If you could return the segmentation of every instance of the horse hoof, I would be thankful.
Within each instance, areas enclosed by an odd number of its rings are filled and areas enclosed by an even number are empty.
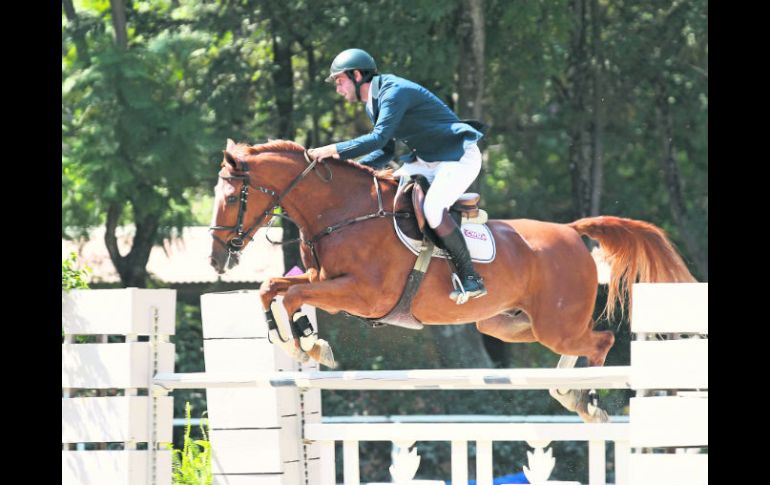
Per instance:
[[[314,347],[307,353],[312,358],[328,368],[333,369],[337,367],[331,348],[327,341],[320,339],[315,342]]]

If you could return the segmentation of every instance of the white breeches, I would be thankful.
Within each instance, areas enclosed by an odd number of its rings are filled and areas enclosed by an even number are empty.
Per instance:
[[[427,222],[431,228],[436,228],[441,222],[444,209],[448,209],[467,189],[479,174],[481,166],[481,153],[475,143],[467,146],[463,155],[458,162],[427,162],[419,158],[414,163],[406,163],[394,172],[394,176],[400,177],[416,175],[424,175],[431,184],[424,202],[424,211]]]

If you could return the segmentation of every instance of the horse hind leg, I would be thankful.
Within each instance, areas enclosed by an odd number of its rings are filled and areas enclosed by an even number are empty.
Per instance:
[[[587,367],[585,366],[598,367],[603,365],[607,355],[615,340],[614,335],[609,331],[593,331],[589,326],[584,334],[575,339],[568,340],[565,345],[570,345],[574,350],[568,351],[561,357],[557,368]],[[584,422],[609,422],[609,417],[605,410],[599,408],[596,390],[572,390],[554,389],[549,391],[552,396],[568,409],[577,413]],[[584,356],[579,358],[575,355]]]
[[[543,333],[542,320],[539,328],[544,335],[538,335],[540,342],[553,351],[562,355],[556,368],[568,368],[590,366],[601,367],[604,363],[607,355],[615,340],[614,335],[609,331],[594,331],[589,322],[578,335],[564,337],[556,332],[551,335],[547,331]],[[548,393],[569,410],[575,412],[586,422],[607,422],[609,418],[606,412],[597,406],[595,390],[550,389]],[[553,326],[545,330],[560,328]]]
[[[533,329],[531,317],[526,312],[518,311],[500,313],[491,318],[477,322],[477,327],[480,332],[494,337],[509,343],[539,342],[557,353],[563,354],[556,368],[568,368],[590,366],[602,366],[611,347],[614,342],[614,335],[610,331],[595,332],[588,326],[587,331],[575,338],[562,339],[558,344],[553,345],[543,342],[541,335],[536,335]],[[605,422],[609,420],[607,413],[596,404],[595,391],[591,390],[552,389],[548,392],[569,411],[575,412],[586,422]],[[581,355],[588,357],[577,357]]]
[[[598,407],[596,391],[583,389],[579,390],[557,388],[549,390],[549,394],[568,410],[577,413],[586,422],[609,422],[609,415],[602,409]],[[581,357],[566,355],[562,355],[556,367],[561,368],[587,367],[587,360],[585,357]]]

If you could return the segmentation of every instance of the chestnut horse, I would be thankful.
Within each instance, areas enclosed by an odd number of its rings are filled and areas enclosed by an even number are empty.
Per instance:
[[[397,303],[417,257],[395,235],[392,211],[398,182],[389,172],[378,172],[354,162],[334,159],[312,162],[301,145],[284,140],[253,146],[228,141],[215,192],[210,263],[219,274],[238,263],[238,255],[257,229],[271,220],[278,205],[300,227],[302,260],[308,272],[297,276],[272,278],[263,284],[259,294],[266,311],[276,295],[282,295],[286,313],[296,321],[303,316],[299,308],[306,303],[330,313],[344,312],[369,319],[383,318]],[[496,258],[491,264],[474,264],[489,291],[487,295],[458,306],[447,297],[452,290],[450,269],[447,264],[431,264],[411,306],[412,315],[425,326],[475,322],[478,331],[506,342],[538,342],[562,356],[559,367],[574,367],[578,356],[585,356],[588,366],[602,366],[615,338],[611,331],[594,331],[592,317],[598,289],[597,264],[581,238],[583,234],[597,241],[611,269],[606,313],[611,316],[617,303],[622,310],[631,282],[695,281],[662,230],[648,222],[601,215],[564,224],[523,219],[491,220],[487,223],[496,240]],[[587,391],[551,390],[552,395],[586,421],[607,421],[606,413],[590,404]],[[326,341],[313,339],[305,346],[294,328],[292,351],[333,367],[333,357]]]

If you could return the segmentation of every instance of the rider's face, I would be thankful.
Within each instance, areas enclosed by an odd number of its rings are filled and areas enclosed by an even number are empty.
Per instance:
[[[341,73],[334,77],[336,92],[341,95],[349,102],[356,102],[357,100],[355,92],[355,85],[349,77],[345,73]]]

